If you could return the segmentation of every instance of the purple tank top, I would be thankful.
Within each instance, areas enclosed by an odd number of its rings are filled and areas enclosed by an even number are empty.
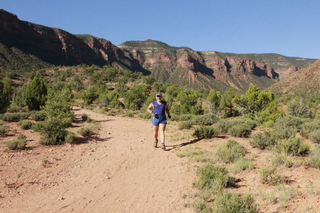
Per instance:
[[[158,104],[158,102],[156,101],[154,101],[152,102],[154,107],[153,111],[154,113],[164,117],[165,115],[165,110],[166,102],[164,101],[162,101],[162,104]]]

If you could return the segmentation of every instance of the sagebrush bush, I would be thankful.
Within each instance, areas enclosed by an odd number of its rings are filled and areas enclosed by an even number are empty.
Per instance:
[[[22,129],[27,130],[27,129],[31,129],[33,124],[30,120],[20,120],[19,123]]]
[[[222,119],[220,120],[214,125],[220,129],[221,133],[227,133],[230,127],[232,127],[233,123],[229,120],[231,119]]]
[[[271,161],[273,166],[276,167],[280,165],[284,165],[285,166],[290,167],[294,164],[293,163],[289,155],[285,153],[279,153],[281,154],[277,154],[273,155]]]
[[[219,158],[221,160],[224,162],[233,162],[237,159],[244,157],[246,153],[246,149],[236,141],[234,140],[229,140],[224,144],[219,146],[217,150],[216,154]]]
[[[228,133],[229,134],[235,137],[249,137],[252,131],[252,130],[249,126],[245,125],[236,125],[229,128]]]
[[[7,132],[6,127],[4,125],[0,125],[0,136],[5,136]]]
[[[260,170],[260,182],[264,184],[273,185],[277,185],[283,183],[285,183],[287,181],[287,177],[281,175],[276,172],[276,168],[263,168],[261,169]]]
[[[236,173],[246,170],[250,170],[254,169],[254,163],[250,160],[242,158],[239,158],[234,161],[234,163],[233,172]]]
[[[141,112],[143,113],[139,113],[138,116],[139,118],[146,119],[151,119],[151,117],[150,113],[146,112]]]
[[[26,139],[27,138],[26,135],[20,133],[17,138],[18,139]]]
[[[84,137],[89,137],[93,134],[93,130],[92,127],[88,126],[83,126],[85,127],[81,127],[78,131],[79,134]]]
[[[65,138],[65,142],[68,143],[72,144],[75,143],[75,137],[76,139],[75,133],[68,131],[67,132]]]
[[[171,117],[172,115],[171,120],[174,121],[179,121],[177,122],[181,121],[185,121],[192,120],[192,118],[195,116],[191,114],[182,114],[180,115],[172,114]]]
[[[306,144],[304,140],[300,138],[291,138],[283,140],[278,140],[275,146],[274,147],[274,151],[278,152],[279,153],[283,153],[296,156],[304,156],[308,154],[310,150],[310,146],[307,144]]]
[[[316,143],[320,143],[320,129],[313,131],[309,134],[308,138],[313,142]]]
[[[216,125],[221,131],[221,133],[226,133],[230,134],[229,130],[232,128],[234,128],[234,129],[230,131],[234,134],[245,132],[248,130],[250,133],[251,134],[252,129],[254,129],[257,125],[258,124],[254,121],[248,118],[233,118],[231,119],[221,119],[217,121]],[[238,128],[235,126],[241,126],[246,128]],[[245,134],[247,134],[246,132]],[[244,130],[241,130],[242,129]]]
[[[250,141],[249,139],[249,143],[253,146],[251,147],[262,149],[271,149],[276,143],[276,139],[273,134],[269,131],[266,131],[262,132],[257,132],[252,135]]]
[[[7,112],[16,113],[14,112],[19,112],[21,109],[21,107],[16,104],[11,104],[9,108],[8,107]]]
[[[84,114],[81,115],[81,119],[84,121],[88,121],[87,120],[89,116],[88,115],[84,113]]]
[[[41,110],[42,111],[34,111],[31,116],[31,119],[35,121],[44,121],[47,117],[47,113],[45,111]]]
[[[258,213],[259,211],[258,206],[255,201],[253,197],[249,194],[239,195],[235,193],[231,193],[225,192],[227,193],[220,193],[215,197],[213,205],[213,209],[209,212],[218,213]]]
[[[16,112],[18,113],[5,113],[3,116],[3,120],[9,122],[17,122],[21,120],[26,119],[32,114],[30,113]]]
[[[7,141],[7,147],[11,150],[25,149],[25,148],[27,144],[27,140],[25,139],[15,139],[17,140],[13,140]]]
[[[126,117],[134,117],[136,113],[137,112],[132,111],[128,111],[126,112],[121,116]]]
[[[297,131],[297,127],[293,126],[285,126],[282,128],[274,128],[272,132],[272,134],[273,134],[275,138],[281,139],[285,139],[294,138],[296,135]]]
[[[210,155],[211,155],[209,151],[198,149],[200,148],[194,147],[196,148],[191,148],[185,149],[177,154],[178,157],[187,157],[197,162],[207,162],[211,160]]]
[[[206,164],[197,169],[197,174],[199,178],[194,182],[194,186],[201,190],[208,190],[212,189],[215,192],[219,192],[224,188],[231,186],[234,184],[234,178],[228,175],[228,171],[227,168],[215,165],[210,164]]]
[[[308,157],[308,164],[313,167],[318,168],[320,168],[320,145],[316,145],[315,149],[311,151]]]
[[[216,135],[220,133],[220,129],[216,128],[218,127],[212,126],[203,126],[196,128],[197,129],[193,132],[193,136],[194,136],[198,138],[212,138]]]
[[[180,130],[187,129],[188,129],[192,128],[193,124],[193,121],[189,120],[191,121],[185,121],[179,122],[178,126]]]
[[[304,123],[305,119],[292,116],[288,115],[280,117],[275,121],[274,126],[275,129],[283,129],[289,127],[294,127],[299,130],[300,130],[303,123]]]
[[[195,116],[192,120],[193,124],[196,125],[203,125],[208,126],[213,124],[217,122],[218,120],[217,116],[212,114],[205,114],[207,115],[203,115]]]
[[[318,120],[314,120],[310,122],[306,122],[301,125],[301,130],[300,132],[303,137],[307,137],[308,138],[310,133],[316,130],[320,130],[320,121]]]

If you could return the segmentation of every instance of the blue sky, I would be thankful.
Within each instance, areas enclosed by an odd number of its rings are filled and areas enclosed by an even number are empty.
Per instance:
[[[281,55],[308,58],[320,59],[320,0],[160,0],[47,0],[1,0],[0,8],[17,15],[19,19],[46,26],[59,28],[74,34],[88,34],[111,41],[114,45],[119,45],[124,42],[134,40],[142,41],[148,39],[158,40],[176,47],[189,47],[196,51],[214,51],[236,53],[277,53]]]

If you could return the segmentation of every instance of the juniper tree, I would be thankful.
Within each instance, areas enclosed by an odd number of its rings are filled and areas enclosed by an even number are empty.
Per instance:
[[[41,76],[40,76],[38,72],[36,75],[27,87],[26,90],[25,94],[26,104],[29,108],[31,110],[40,110],[40,107],[45,105],[46,98],[47,94],[47,89],[45,84]]]

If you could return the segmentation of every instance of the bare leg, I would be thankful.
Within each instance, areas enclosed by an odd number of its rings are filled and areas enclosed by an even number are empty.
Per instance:
[[[165,143],[165,134],[166,124],[159,124],[160,139],[161,143]]]
[[[154,134],[155,140],[158,140],[158,134],[159,126],[154,126]]]

